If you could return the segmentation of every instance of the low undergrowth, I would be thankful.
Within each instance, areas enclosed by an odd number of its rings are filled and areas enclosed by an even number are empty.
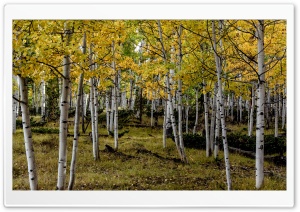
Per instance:
[[[113,147],[113,137],[108,135],[105,127],[99,128],[100,154],[100,161],[93,161],[92,144],[87,133],[80,136],[79,141],[78,150],[77,169],[74,190],[227,190],[223,155],[221,150],[217,160],[212,157],[207,158],[205,152],[202,148],[189,148],[187,139],[186,142],[186,153],[189,163],[184,165],[179,159],[177,150],[173,141],[169,137],[167,140],[167,146],[163,149],[162,138],[162,132],[161,128],[140,127],[129,127],[124,126],[123,132],[127,132],[119,139],[119,147],[118,151],[109,151],[105,145]],[[51,133],[43,131],[37,132],[32,133],[38,173],[38,182],[40,190],[55,190],[56,186],[57,178],[59,138],[57,133]],[[238,154],[230,153],[230,157],[232,181],[233,190],[255,190],[255,160]],[[22,129],[18,129],[13,138],[13,190],[29,190],[27,167]],[[263,190],[286,190],[286,166],[278,166],[273,163],[265,161],[265,178]],[[67,169],[66,188],[69,181],[69,171],[72,149],[72,137],[69,136],[67,146]],[[47,127],[55,128],[58,123],[48,123]],[[70,128],[68,133],[72,134],[72,129]]]

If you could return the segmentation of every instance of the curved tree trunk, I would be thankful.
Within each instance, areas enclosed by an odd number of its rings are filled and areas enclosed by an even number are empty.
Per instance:
[[[25,78],[24,78],[19,75],[18,76],[18,77],[20,85],[21,103],[22,119],[24,138],[25,148],[28,167],[28,173],[30,188],[32,190],[37,190],[38,188],[38,181],[37,174],[33,144],[31,130],[30,121],[30,117],[28,103],[29,103],[28,98],[28,91],[27,84]]]

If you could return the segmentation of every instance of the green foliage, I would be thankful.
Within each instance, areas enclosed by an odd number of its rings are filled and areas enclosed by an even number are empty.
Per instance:
[[[32,133],[48,134],[57,134],[59,133],[59,129],[53,128],[41,127],[37,127],[39,128],[33,128],[31,129]]]
[[[237,148],[242,150],[255,152],[256,144],[256,138],[252,136],[252,137],[246,136],[248,135],[234,134],[232,133],[227,135],[228,146],[232,147]],[[275,138],[274,136],[270,135],[266,135],[264,136],[265,142],[264,151],[266,155],[277,154],[283,155],[286,151],[286,137],[281,137]],[[201,149],[205,149],[206,147],[206,141],[205,136],[202,136],[198,134],[192,135],[194,134],[183,134],[183,138],[185,147],[190,148]],[[223,144],[221,138],[219,142],[220,148],[223,148]]]

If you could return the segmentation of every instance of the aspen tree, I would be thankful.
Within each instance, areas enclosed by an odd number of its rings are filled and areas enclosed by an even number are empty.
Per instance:
[[[264,20],[258,20],[256,27],[257,34],[257,38],[258,42],[257,41],[258,67],[258,86],[257,90],[258,94],[257,99],[257,105],[256,138],[256,188],[259,189],[263,186],[264,176],[264,114],[265,92],[265,67],[264,60],[265,56],[264,49]]]
[[[23,130],[26,155],[28,167],[28,173],[30,188],[32,190],[37,190],[38,188],[38,179],[36,166],[35,157],[33,146],[32,136],[30,122],[29,106],[28,95],[28,89],[26,79],[20,75],[18,75],[18,79],[20,84],[20,91],[21,97],[20,104],[21,102],[22,120]]]
[[[224,104],[222,96],[223,96],[222,85],[221,77],[222,71],[222,60],[219,54],[218,55],[216,36],[214,21],[212,21],[212,41],[214,54],[217,72],[218,86],[218,96],[219,94],[218,102],[220,109],[220,114],[222,130],[222,135],[224,152],[225,164],[226,173],[227,185],[228,190],[231,190],[232,185],[231,184],[230,164],[229,159],[229,155],[227,139],[227,132],[224,113]],[[220,25],[221,26],[223,25],[222,21],[219,21]],[[222,31],[222,27],[219,28],[221,28]]]
[[[81,105],[83,97],[83,85],[84,73],[81,73],[79,79],[77,95],[76,105],[74,125],[74,136],[73,141],[72,156],[70,168],[70,179],[68,187],[68,190],[73,190],[73,188],[75,181],[76,166],[77,156],[78,145],[79,135],[80,110],[83,105]],[[82,53],[85,54],[86,54],[86,34],[84,34],[83,38]]]
[[[57,190],[64,190],[65,186],[66,171],[67,163],[67,136],[68,120],[69,100],[68,96],[69,92],[70,70],[70,55],[64,55],[63,62],[63,76],[62,83],[63,81],[61,99],[60,112],[61,110],[60,119],[59,144],[59,154],[58,171]],[[64,34],[67,43],[66,46],[68,46],[71,38],[72,30],[69,29],[67,25],[69,23],[65,22]]]

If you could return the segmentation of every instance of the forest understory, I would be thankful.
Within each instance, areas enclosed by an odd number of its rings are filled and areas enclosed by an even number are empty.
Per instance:
[[[145,116],[142,124],[138,124],[135,118],[125,124],[120,131],[119,146],[117,152],[113,149],[114,137],[107,134],[105,123],[100,123],[99,134],[99,147],[100,161],[94,161],[92,143],[89,135],[90,127],[85,134],[81,134],[79,138],[77,166],[74,190],[226,190],[225,164],[222,149],[217,160],[212,157],[206,157],[205,147],[186,147],[186,154],[188,158],[188,164],[184,164],[178,156],[175,145],[171,138],[167,138],[167,148],[162,148],[162,120],[158,119],[158,127],[149,127],[150,119]],[[55,190],[57,179],[58,141],[58,122],[53,121],[37,127],[32,126],[34,147],[39,185],[39,190]],[[230,155],[232,182],[232,190],[255,190],[255,158],[239,153],[234,149],[230,149]],[[22,130],[18,128],[14,135],[13,150],[13,190],[29,190],[27,166]],[[283,155],[275,154],[266,155],[265,161],[264,180],[264,187],[260,190],[286,190],[286,176],[285,153]],[[231,131],[240,136],[247,133],[246,124],[228,124],[229,138]],[[73,125],[69,124],[69,134],[67,144],[67,170],[69,170],[72,151],[72,141]],[[266,131],[266,135],[273,134],[271,129]],[[69,171],[67,171],[66,181],[69,182]],[[37,120],[41,117],[33,117],[32,121]],[[233,143],[229,140],[229,146]]]

